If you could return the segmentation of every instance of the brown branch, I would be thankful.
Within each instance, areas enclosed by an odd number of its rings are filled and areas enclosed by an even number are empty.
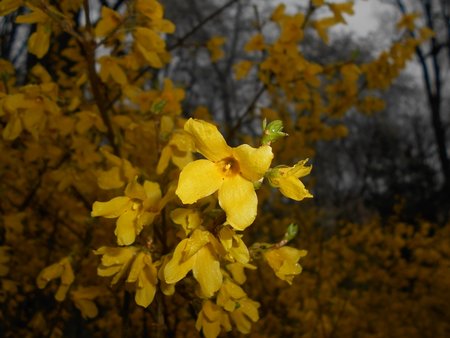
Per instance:
[[[168,51],[170,51],[178,47],[182,46],[185,41],[193,35],[208,22],[212,20],[226,9],[236,2],[240,1],[238,0],[230,0],[230,1],[206,17],[204,18],[195,26],[187,33],[182,37],[178,39],[176,43],[168,47]]]

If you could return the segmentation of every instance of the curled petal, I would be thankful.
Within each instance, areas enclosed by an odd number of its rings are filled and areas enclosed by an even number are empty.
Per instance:
[[[300,201],[306,198],[312,197],[312,196],[299,179],[294,176],[289,176],[285,177],[280,177],[279,182],[280,192],[285,196],[294,200]]]

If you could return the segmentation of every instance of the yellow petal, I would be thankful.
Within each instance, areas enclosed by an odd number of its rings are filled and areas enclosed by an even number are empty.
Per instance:
[[[253,223],[257,213],[257,196],[254,190],[253,184],[241,176],[239,174],[225,179],[219,190],[219,203],[221,207],[226,213],[227,217],[227,221],[231,226],[237,230],[243,230],[251,224]]]
[[[304,199],[312,196],[299,179],[294,176],[288,176],[286,177],[280,177],[279,182],[280,192],[285,196],[294,200],[300,201]]]
[[[145,181],[144,184],[144,189],[146,197],[146,199],[144,205],[145,208],[150,207],[156,206],[160,199],[161,199],[162,195],[160,187],[158,183],[149,181]]]
[[[6,140],[13,140],[17,138],[21,133],[23,129],[21,120],[20,119],[17,114],[13,114],[15,115],[12,115],[8,123],[3,131],[3,138]]]
[[[176,193],[184,204],[190,204],[194,203],[201,198],[208,196],[216,192],[223,183],[223,179],[221,171],[218,168],[216,164],[208,160],[197,160],[186,165],[181,172]]]
[[[212,253],[210,248],[207,244],[197,252],[196,257],[195,263],[192,269],[194,277],[199,283],[203,294],[206,297],[212,297],[222,284],[223,277],[220,268],[220,264],[216,257]]]
[[[84,319],[85,318],[94,318],[98,315],[98,310],[94,302],[90,300],[82,299],[78,299],[73,301],[76,308],[80,311]]]
[[[145,254],[144,252],[140,252],[135,259],[131,267],[129,275],[127,279],[127,282],[136,282],[138,279],[139,274],[140,274],[144,267],[144,260]]]
[[[170,284],[176,283],[187,275],[187,274],[192,268],[195,262],[195,258],[194,256],[186,260],[183,260],[183,253],[186,249],[188,243],[188,239],[184,239],[179,243],[175,249],[172,257],[166,265],[164,269],[164,277],[166,282]]]
[[[118,219],[116,225],[115,232],[114,232],[117,237],[117,243],[120,245],[128,245],[132,244],[135,240],[136,234],[135,223],[137,215],[137,211],[129,209],[125,211]]]
[[[119,167],[113,167],[109,170],[100,172],[97,178],[97,182],[100,188],[106,190],[110,189],[114,189],[122,187],[124,185],[124,181],[122,180]]]
[[[93,205],[93,209],[90,216],[95,217],[102,216],[108,218],[114,218],[118,217],[131,207],[132,202],[129,197],[125,196],[120,196],[114,198],[107,202],[102,202],[96,201]]]
[[[231,148],[227,144],[221,133],[219,131],[213,124],[200,120],[193,119],[191,118],[185,123],[184,128],[185,131],[192,135],[197,150],[209,160],[216,162],[231,156]]]
[[[42,58],[47,52],[49,48],[50,44],[50,39],[51,31],[49,25],[43,25],[39,24],[36,31],[29,37],[28,44],[29,52],[35,55],[39,58]]]
[[[266,172],[269,168],[273,157],[272,148],[269,146],[262,146],[258,148],[254,148],[246,144],[245,144],[233,149],[234,156],[239,163],[240,170],[243,177],[253,182],[258,180],[263,177]]]

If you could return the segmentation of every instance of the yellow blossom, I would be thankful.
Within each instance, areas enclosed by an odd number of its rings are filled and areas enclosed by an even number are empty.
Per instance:
[[[212,38],[207,42],[206,46],[208,50],[210,53],[212,62],[216,62],[222,58],[223,58],[224,54],[222,47],[223,46],[225,42],[225,38],[220,36],[217,36]]]
[[[265,44],[263,35],[261,34],[256,34],[245,44],[244,49],[247,52],[260,51],[264,49],[265,48]]]
[[[102,81],[107,84],[110,79],[119,84],[123,86],[127,84],[128,80],[125,72],[120,65],[119,59],[108,56],[103,56],[98,60],[101,67],[99,75]]]
[[[255,322],[259,320],[258,307],[259,309],[260,304],[248,298],[239,299],[237,309],[230,313],[231,318],[236,325],[239,332],[246,334],[250,333],[251,329],[251,322]]]
[[[160,205],[161,197],[161,191],[158,183],[147,181],[142,185],[135,180],[129,183],[125,190],[125,196],[116,197],[107,202],[94,202],[91,214],[92,217],[102,216],[108,218],[117,218],[115,233],[119,245],[129,245],[133,243],[136,237],[142,230],[144,226],[152,224],[155,218],[159,213],[162,206]]]
[[[242,235],[237,235],[234,230],[226,226],[225,226],[220,229],[219,234],[219,239],[224,248],[228,252],[227,258],[233,261],[237,261],[243,264],[247,264],[250,258],[248,249],[244,242],[241,240]]]
[[[330,9],[333,13],[335,17],[336,20],[341,23],[346,23],[346,22],[342,14],[343,13],[350,14],[348,15],[352,15],[354,14],[353,7],[353,2],[346,2],[342,3],[329,3],[328,5]]]
[[[217,253],[220,249],[220,245],[212,234],[207,231],[201,230],[195,230],[190,237],[182,240],[175,249],[172,257],[166,265],[164,269],[164,275],[166,283],[173,284],[184,278],[188,272],[192,270],[194,278],[199,282],[202,293],[205,297],[211,297],[221,286],[223,277],[220,268],[220,264]]]
[[[239,80],[245,78],[248,74],[253,65],[254,64],[250,61],[246,60],[242,60],[234,65],[233,67],[236,79]]]
[[[122,23],[122,19],[119,13],[105,6],[103,6],[101,10],[101,17],[97,24],[95,28],[95,37],[104,37],[108,35],[116,29]]]
[[[23,2],[22,0],[3,0],[1,1],[0,2],[0,16],[5,16],[15,11],[21,6],[22,6]]]
[[[29,6],[32,11],[30,13],[18,16],[16,19],[16,23],[30,23],[28,24],[36,23],[37,25],[36,31],[32,33],[28,41],[29,52],[36,55],[38,58],[42,58],[47,52],[50,46],[51,26],[50,18],[41,10],[38,8],[33,6]]]
[[[231,331],[231,326],[229,318],[227,313],[219,306],[215,304],[209,300],[203,302],[202,310],[199,312],[195,327],[198,331],[202,331],[204,336],[207,338],[214,338],[218,336],[222,326],[225,331]]]
[[[313,22],[312,25],[316,30],[321,39],[326,43],[329,43],[328,30],[331,26],[338,24],[338,20],[334,17],[325,17],[327,18],[320,19]]]
[[[281,279],[286,281],[290,284],[292,284],[293,279],[296,275],[301,274],[302,268],[298,262],[300,258],[306,256],[307,252],[304,250],[298,250],[298,249],[286,246],[282,246],[284,247],[270,249],[264,253],[264,257],[269,265],[274,271],[276,276]]]
[[[237,230],[243,230],[253,222],[257,213],[257,198],[253,183],[259,181],[267,171],[273,158],[271,146],[262,146],[257,149],[245,144],[234,148],[228,146],[223,137],[214,125],[200,120],[189,119],[186,123],[184,128],[193,138],[197,151],[204,155],[206,159],[197,160],[186,165],[181,172],[176,193],[184,204],[191,204],[218,191],[219,204],[226,213],[228,223]]]
[[[102,255],[101,262],[97,269],[97,273],[99,276],[106,277],[114,276],[111,282],[111,286],[117,283],[123,275],[127,272],[130,265],[137,252],[137,248],[133,247],[102,247],[94,251],[94,254],[98,255]]]
[[[71,298],[74,303],[75,307],[79,310],[84,318],[95,318],[98,313],[98,309],[96,305],[93,300],[104,293],[103,289],[99,287],[92,286],[90,287],[82,287],[75,290],[71,292]]]
[[[150,255],[144,252],[140,252],[135,258],[131,267],[129,275],[126,281],[129,283],[135,283],[136,289],[135,300],[137,304],[143,307],[148,307],[153,300],[156,292],[156,286],[158,282],[157,274],[157,270],[154,264]]]
[[[279,167],[272,169],[270,173],[267,176],[270,184],[275,187],[278,187],[283,195],[294,200],[300,201],[306,198],[313,197],[298,178],[305,176],[309,174],[311,170],[311,166],[305,166],[307,159],[299,162],[292,167]]]
[[[40,289],[45,288],[49,281],[55,279],[60,278],[61,283],[55,295],[55,299],[60,302],[64,300],[69,289],[75,278],[71,264],[69,258],[65,257],[58,262],[47,267],[42,270],[39,274],[37,278],[37,284]]]

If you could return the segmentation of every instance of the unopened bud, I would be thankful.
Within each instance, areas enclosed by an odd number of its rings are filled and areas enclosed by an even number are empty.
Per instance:
[[[264,129],[263,133],[262,144],[265,145],[269,145],[279,139],[288,135],[282,131],[284,127],[282,121],[280,120],[271,121],[268,125],[265,119],[263,122],[263,129]]]

